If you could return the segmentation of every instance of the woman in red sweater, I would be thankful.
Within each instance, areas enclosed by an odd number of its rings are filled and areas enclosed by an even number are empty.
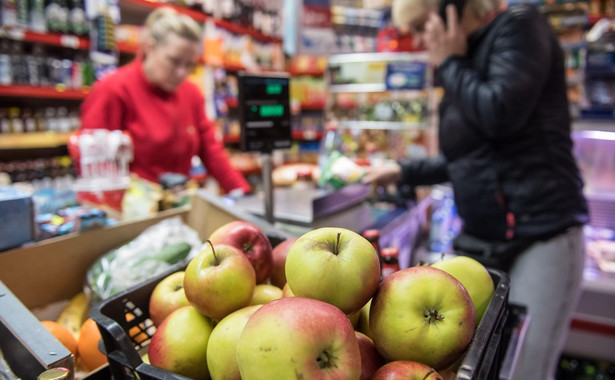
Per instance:
[[[146,22],[142,56],[97,82],[81,107],[83,129],[127,130],[133,139],[134,158],[129,170],[142,178],[155,182],[162,173],[171,172],[189,175],[192,156],[199,156],[210,174],[214,177],[225,192],[250,192],[251,188],[242,175],[232,167],[222,145],[214,136],[214,124],[205,116],[205,101],[197,87],[186,79],[193,69],[200,55],[201,43],[201,31],[199,25],[189,17],[178,13],[170,8],[159,8],[150,14]]]

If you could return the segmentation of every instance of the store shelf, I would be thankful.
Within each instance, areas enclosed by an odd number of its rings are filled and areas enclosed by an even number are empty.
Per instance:
[[[31,98],[58,99],[77,100],[81,100],[85,98],[89,92],[89,88],[80,90],[64,89],[57,87],[53,88],[49,87],[15,86],[0,86],[0,97],[14,97]]]
[[[302,76],[318,77],[322,77],[325,75],[325,71],[323,70],[314,69],[310,70],[301,70],[291,69],[289,72],[291,76],[295,77]]]
[[[292,139],[298,141],[317,141],[323,138],[323,132],[305,131],[292,131]],[[240,141],[240,135],[223,135],[223,144],[238,144]]]
[[[73,49],[86,50],[90,49],[90,42],[88,38],[80,37],[74,35],[49,33],[42,33],[16,28],[0,28],[0,38],[5,38],[33,43],[37,43],[54,46],[59,46]]]
[[[292,135],[293,140],[300,141],[317,141],[321,140],[323,136],[323,132],[309,131],[294,131],[293,130]]]
[[[324,101],[322,102],[309,102],[301,103],[300,107],[302,111],[323,111],[325,108],[325,103]]]
[[[256,30],[226,21],[227,20],[214,19],[202,12],[166,3],[156,1],[138,0],[124,0],[120,2],[125,9],[136,10],[146,10],[153,9],[165,6],[171,6],[178,12],[189,16],[198,22],[203,23],[209,19],[213,19],[215,25],[236,34],[248,35],[257,40],[263,42],[272,42],[281,43],[282,39],[275,37],[266,35]]]
[[[387,91],[386,84],[382,83],[370,83],[366,84],[353,84],[333,85],[329,86],[329,92],[334,93],[352,93],[375,92],[383,92]]]
[[[393,130],[400,130],[419,129],[423,129],[427,127],[428,123],[424,122],[397,122],[375,121],[344,120],[339,122],[339,128],[358,129],[370,129]]]
[[[0,135],[0,150],[17,149],[55,148],[67,145],[70,133],[63,133],[45,132],[43,133],[14,134]]]

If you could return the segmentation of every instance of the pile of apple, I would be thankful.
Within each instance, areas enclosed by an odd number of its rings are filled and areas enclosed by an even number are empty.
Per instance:
[[[157,328],[148,349],[149,360],[152,365],[195,379],[241,379],[245,380],[324,379],[413,379],[432,380],[453,377],[493,294],[494,286],[489,271],[476,261],[462,256],[442,260],[429,266],[419,266],[401,270],[380,281],[380,262],[372,245],[359,234],[342,228],[321,228],[307,233],[298,239],[288,239],[273,249],[264,233],[257,226],[237,220],[214,231],[203,249],[188,265],[185,271],[170,275],[158,284],[150,297],[150,316]]]

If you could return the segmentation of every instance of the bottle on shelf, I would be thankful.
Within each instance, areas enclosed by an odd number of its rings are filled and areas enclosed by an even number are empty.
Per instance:
[[[28,0],[14,0],[14,1],[16,5],[16,16],[17,26],[21,27],[22,28],[28,28],[29,21],[28,6]]]
[[[18,85],[28,85],[27,71],[24,57],[23,46],[21,42],[17,41],[13,41],[10,51],[11,71],[12,76],[11,83]]]
[[[89,31],[89,24],[85,9],[84,0],[70,0],[70,10],[68,18],[68,23],[70,27],[70,31],[75,34],[81,36],[86,35]]]
[[[8,27],[13,26],[17,26],[17,3],[13,0],[0,0],[0,24]]]
[[[69,21],[69,12],[68,5],[66,0],[48,0],[45,10],[45,18],[47,23],[47,27],[48,31],[53,32],[60,33],[64,33],[68,32],[69,28],[68,19]]]
[[[10,109],[9,107],[9,116],[11,128],[11,133],[16,134],[20,134],[24,133],[24,124],[22,119],[21,118],[21,112],[19,108],[15,107],[11,107]]]
[[[12,66],[11,62],[9,40],[2,40],[0,43],[0,85],[10,85],[12,82]]]
[[[29,0],[29,28],[33,31],[41,33],[47,33],[47,26],[45,18],[45,0]]]
[[[371,243],[375,250],[380,260],[381,257],[380,240],[380,230],[376,229],[368,229],[364,231],[363,232],[363,237]]]

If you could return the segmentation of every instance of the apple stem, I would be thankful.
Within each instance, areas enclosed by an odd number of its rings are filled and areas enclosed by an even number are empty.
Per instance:
[[[436,372],[432,367],[426,374],[424,378],[422,379],[424,380],[428,379],[428,377],[434,373],[436,373]]]
[[[340,240],[341,236],[341,232],[339,232],[337,233],[337,237],[336,244],[334,254],[337,255],[338,255],[339,249]]]
[[[215,265],[218,266],[219,264],[219,262],[213,245],[211,241],[209,240],[206,241],[208,242],[211,247],[215,262]]]

